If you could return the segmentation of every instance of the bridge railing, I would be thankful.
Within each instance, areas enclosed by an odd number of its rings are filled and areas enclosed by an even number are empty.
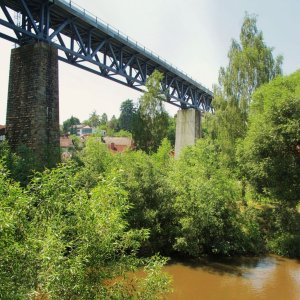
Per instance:
[[[95,23],[100,25],[105,28],[113,34],[118,36],[123,39],[127,42],[131,44],[133,47],[138,48],[139,51],[143,52],[161,63],[165,64],[169,68],[171,67],[173,70],[178,72],[182,75],[186,77],[189,81],[193,81],[196,85],[200,85],[203,88],[209,93],[212,93],[209,89],[198,82],[192,77],[163,58],[156,53],[149,49],[132,38],[115,27],[104,21],[100,18],[95,15],[82,7],[75,2],[70,0],[57,0],[63,3],[81,14],[86,18]]]

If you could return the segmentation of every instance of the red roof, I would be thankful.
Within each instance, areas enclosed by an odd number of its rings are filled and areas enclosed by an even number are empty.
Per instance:
[[[73,143],[71,138],[67,137],[60,137],[60,147],[65,148],[70,148],[74,147]]]
[[[111,151],[116,152],[123,152],[127,149],[132,149],[133,147],[133,141],[131,138],[127,137],[105,137],[103,138],[105,142],[105,143]]]

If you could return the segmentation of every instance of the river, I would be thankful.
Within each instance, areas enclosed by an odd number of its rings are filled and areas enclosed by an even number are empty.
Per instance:
[[[168,300],[202,300],[270,300],[300,300],[300,261],[296,260],[287,259],[275,256],[270,256],[261,258],[239,258],[217,259],[203,259],[197,262],[171,263],[163,269],[173,277],[173,286],[174,292],[167,297]]]

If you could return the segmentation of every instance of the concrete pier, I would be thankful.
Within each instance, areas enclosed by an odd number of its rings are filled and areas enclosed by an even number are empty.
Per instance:
[[[187,109],[185,110],[180,110],[177,112],[176,127],[175,151],[175,157],[178,158],[182,149],[186,146],[194,145],[197,139],[201,138],[201,112],[197,110],[193,109]]]
[[[35,43],[30,45],[26,45],[12,50],[11,55],[6,123],[7,129],[7,139],[9,144],[13,151],[17,151],[19,146],[25,146],[33,152],[37,165],[44,167],[53,167],[60,159],[59,136],[59,102],[58,79],[58,55],[57,50],[44,43]]]

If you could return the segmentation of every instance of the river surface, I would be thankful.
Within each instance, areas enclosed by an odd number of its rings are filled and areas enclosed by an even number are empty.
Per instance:
[[[269,256],[264,258],[214,259],[204,259],[197,262],[171,263],[163,269],[173,276],[173,288],[174,292],[167,297],[168,300],[182,299],[191,300],[267,300],[300,300],[300,261],[287,259],[275,256]]]

